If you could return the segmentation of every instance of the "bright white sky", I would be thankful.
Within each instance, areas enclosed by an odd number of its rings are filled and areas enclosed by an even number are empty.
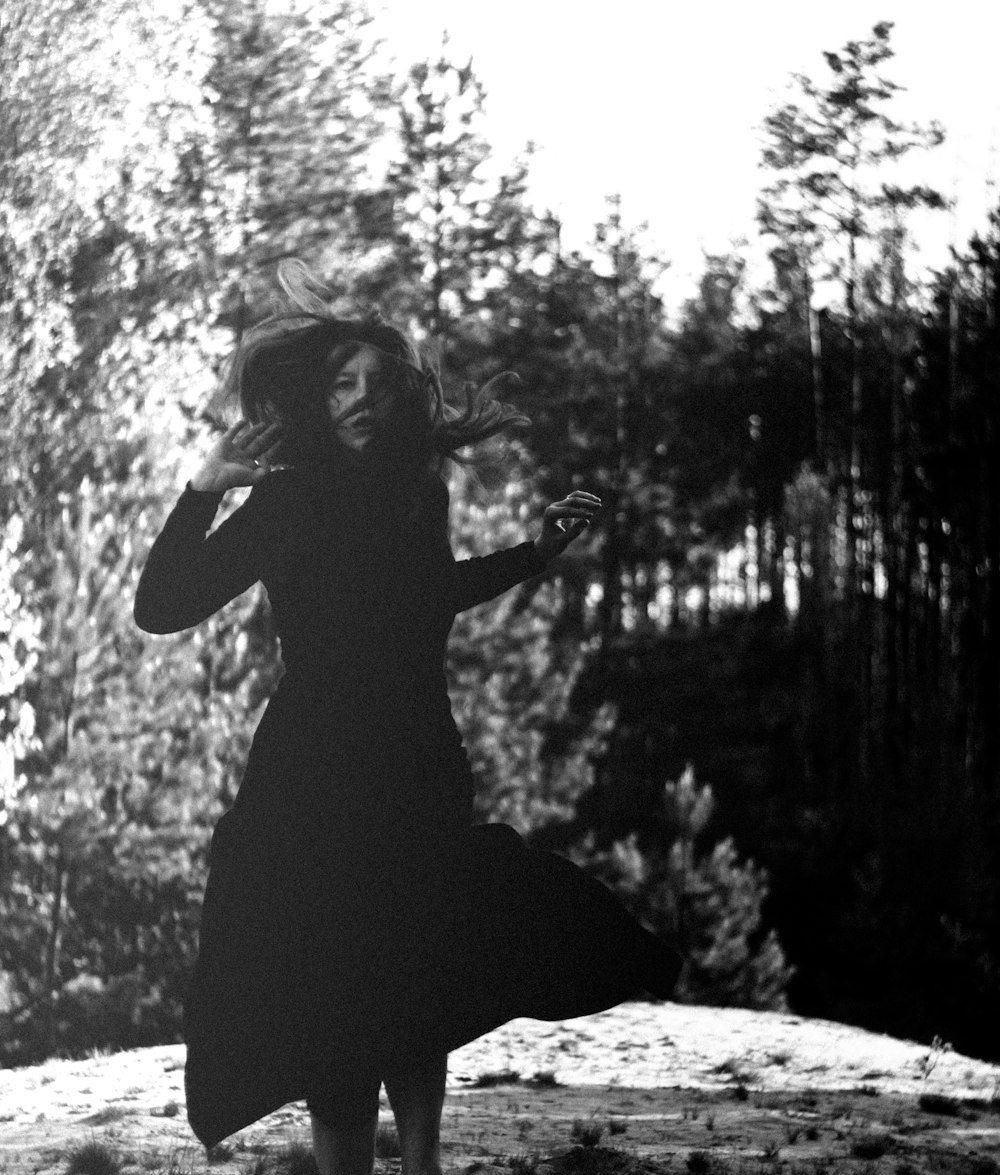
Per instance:
[[[582,244],[603,212],[605,195],[620,190],[627,223],[649,222],[649,238],[673,263],[665,294],[674,303],[689,295],[704,251],[723,251],[734,238],[753,238],[761,118],[780,98],[792,72],[826,77],[822,52],[865,37],[879,20],[895,21],[888,76],[908,89],[897,98],[896,115],[924,122],[937,118],[949,133],[945,145],[926,155],[919,178],[958,198],[955,215],[937,214],[936,227],[923,230],[927,263],[943,264],[950,239],[962,243],[997,202],[1000,173],[1000,85],[995,60],[1000,37],[1000,5],[993,0],[842,0],[819,6],[803,0],[571,0],[371,0],[381,33],[401,65],[437,51],[447,28],[455,57],[472,59],[487,91],[489,136],[498,154],[512,158],[529,138],[541,148],[533,168],[533,200],[562,214],[570,244]]]

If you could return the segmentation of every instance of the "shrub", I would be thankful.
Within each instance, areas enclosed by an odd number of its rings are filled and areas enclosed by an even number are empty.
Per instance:
[[[762,906],[769,892],[767,872],[750,861],[741,864],[733,838],[724,838],[709,853],[696,853],[696,843],[712,814],[714,802],[709,784],[698,788],[690,765],[678,781],[665,784],[664,801],[675,836],[671,844],[643,847],[635,833],[603,850],[596,846],[592,833],[569,854],[574,860],[610,886],[656,931],[676,945],[687,961],[674,995],[681,1002],[787,1011],[785,991],[794,969],[788,964],[774,930],[761,934]]]
[[[92,1141],[83,1145],[71,1153],[66,1170],[66,1175],[119,1175],[122,1167],[121,1160],[116,1152],[103,1143],[96,1141]]]
[[[604,1135],[604,1128],[601,1124],[594,1122],[586,1122],[578,1119],[573,1122],[571,1130],[571,1138],[584,1147],[596,1147]]]

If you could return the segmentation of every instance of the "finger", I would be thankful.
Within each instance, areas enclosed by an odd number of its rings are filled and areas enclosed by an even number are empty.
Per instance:
[[[246,431],[241,438],[241,443],[245,445],[251,444],[261,437],[272,425],[264,421],[249,423]]]
[[[578,490],[574,490],[567,496],[570,498],[580,498],[594,501],[595,502],[600,503],[601,500],[599,496],[586,491]]]
[[[257,430],[258,426],[252,425],[245,432],[232,440],[229,445],[231,459],[242,462],[252,461],[262,450]]]
[[[548,517],[578,517],[589,518],[595,512],[593,508],[579,506],[556,504],[551,505],[545,510],[544,515]]]
[[[275,439],[280,429],[280,425],[271,424],[264,427],[262,431],[251,437],[245,439],[243,445],[245,452],[250,456],[259,456],[275,444]]]
[[[584,508],[595,511],[601,508],[601,503],[587,498],[580,498],[570,497],[557,501],[551,505],[562,507],[577,507]]]
[[[273,458],[276,457],[280,448],[280,444],[273,446],[259,455],[259,457],[250,459],[255,467],[259,466],[271,469]]]
[[[549,505],[559,507],[585,508],[593,511],[600,508],[600,503],[584,498],[574,498],[571,497],[558,500]]]
[[[564,527],[558,528],[555,533],[557,538],[559,549],[563,550],[582,534],[587,527],[587,522],[575,522]]]
[[[256,426],[245,419],[241,419],[223,436],[223,442],[227,442],[232,450],[241,451],[252,437]]]
[[[589,520],[580,520],[572,523],[565,528],[562,533],[564,545],[567,545],[582,534],[589,526]]]

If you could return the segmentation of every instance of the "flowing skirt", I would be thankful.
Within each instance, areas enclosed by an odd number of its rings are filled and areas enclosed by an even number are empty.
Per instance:
[[[468,826],[467,778],[450,768],[455,745],[436,748],[446,784],[433,783],[437,806],[411,794],[419,779],[427,789],[426,755],[410,756],[418,771],[393,760],[393,790],[380,793],[394,748],[360,740],[352,747],[337,739],[339,763],[323,757],[323,790],[301,783],[318,768],[313,745],[297,763],[294,739],[277,748],[266,731],[277,722],[294,731],[291,712],[281,706],[265,715],[237,802],[215,827],[203,907],[198,956],[184,1004],[187,1109],[191,1128],[206,1148],[285,1104],[382,1063],[451,1050],[518,1016],[555,1020],[599,1012],[645,992],[662,999],[670,995],[681,965],[674,950],[635,920],[607,888],[555,853],[530,849],[514,830],[502,824]],[[273,787],[280,763],[285,784],[280,796]],[[350,781],[338,792],[330,780]]]

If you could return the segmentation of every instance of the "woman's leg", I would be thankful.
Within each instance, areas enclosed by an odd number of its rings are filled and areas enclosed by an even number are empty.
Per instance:
[[[311,1115],[313,1152],[320,1175],[370,1175],[373,1169],[375,1136],[378,1117],[377,1110],[370,1118],[360,1122],[348,1122],[332,1126],[323,1121],[313,1111]]]
[[[387,1093],[399,1133],[402,1161],[402,1175],[440,1175],[440,1125],[444,1100],[447,1065],[447,1052],[427,1057],[407,1058],[386,1067],[383,1076]]]
[[[329,1083],[315,1090],[306,1100],[311,1119],[314,1156],[320,1175],[371,1175],[374,1164],[375,1137],[378,1119],[380,1080],[377,1072],[353,1074],[349,1089],[340,1089]]]

